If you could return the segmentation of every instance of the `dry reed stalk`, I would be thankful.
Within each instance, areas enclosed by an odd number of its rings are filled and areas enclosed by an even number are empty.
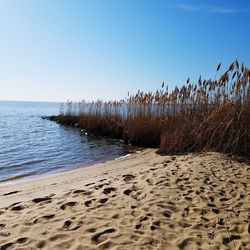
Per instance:
[[[214,79],[203,80],[200,75],[197,83],[191,83],[189,78],[182,87],[176,87],[170,92],[163,81],[162,88],[154,93],[150,92],[146,93],[139,91],[134,95],[129,95],[125,100],[104,102],[100,100],[90,103],[83,101],[76,104],[68,101],[66,105],[61,105],[59,121],[64,124],[68,124],[79,123],[80,128],[83,128],[93,133],[112,137],[123,138],[125,142],[135,145],[151,147],[160,147],[159,153],[183,153],[193,151],[199,151],[207,149],[213,149],[219,151],[247,157],[250,157],[250,70],[242,62],[241,66],[236,59],[229,67],[227,71],[220,76],[218,80]],[[216,75],[221,67],[221,63],[217,66]]]

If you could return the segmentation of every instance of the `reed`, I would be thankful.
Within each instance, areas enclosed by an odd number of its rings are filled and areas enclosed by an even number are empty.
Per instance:
[[[200,77],[196,83],[191,83],[190,79],[180,87],[176,87],[170,92],[164,82],[159,90],[147,93],[139,91],[134,95],[129,95],[125,100],[105,102],[99,100],[89,103],[84,101],[77,103],[73,103],[69,101],[61,107],[60,115],[58,119],[60,123],[70,125],[75,124],[91,133],[118,138],[123,138],[125,142],[136,146],[155,147],[159,147],[158,152],[162,154],[183,153],[206,150],[214,150],[250,158],[250,69],[246,67],[242,62],[241,66],[236,59],[220,77],[213,79],[203,79]],[[218,74],[222,64],[218,64],[216,71],[216,75]]]

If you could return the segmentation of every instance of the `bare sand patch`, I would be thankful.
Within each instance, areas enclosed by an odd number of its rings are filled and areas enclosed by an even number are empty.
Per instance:
[[[250,165],[239,163],[224,155],[217,153],[192,154],[180,156],[158,156],[151,148],[125,158],[86,168],[79,169],[45,177],[0,185],[0,249],[108,249],[250,249]]]

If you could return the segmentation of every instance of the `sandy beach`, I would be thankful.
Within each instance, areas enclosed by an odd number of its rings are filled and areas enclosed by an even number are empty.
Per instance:
[[[231,158],[221,154],[212,152],[179,156],[158,156],[153,149],[148,149],[118,160],[43,177],[0,184],[0,249],[84,249],[223,249],[250,249],[250,164],[236,162]]]

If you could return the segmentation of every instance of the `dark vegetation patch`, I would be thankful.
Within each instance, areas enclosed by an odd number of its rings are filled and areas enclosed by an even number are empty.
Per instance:
[[[220,77],[212,79],[205,80],[200,77],[197,83],[191,83],[190,79],[182,86],[169,91],[167,86],[163,83],[161,89],[153,93],[151,92],[147,93],[140,91],[134,95],[129,95],[125,100],[117,101],[103,102],[99,100],[91,103],[83,102],[78,103],[68,102],[62,106],[60,116],[46,117],[61,124],[68,125],[80,128],[83,135],[89,135],[93,134],[116,138],[123,139],[126,144],[130,144],[135,146],[160,148],[156,151],[160,154],[181,154],[191,152],[199,152],[203,150],[213,150],[242,158],[250,158],[250,69],[241,64],[241,66],[236,59]],[[217,67],[216,76],[221,67],[221,63]]]

